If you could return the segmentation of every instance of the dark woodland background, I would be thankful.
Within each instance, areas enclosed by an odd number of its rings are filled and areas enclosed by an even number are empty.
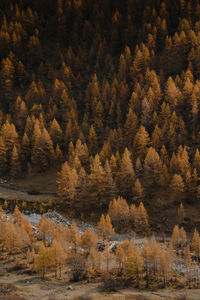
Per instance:
[[[57,179],[59,199],[67,206],[87,212],[92,207],[93,211],[106,211],[111,200],[119,195],[125,198],[129,203],[142,201],[146,206],[159,201],[166,204],[183,202],[193,204],[200,202],[200,154],[198,149],[200,144],[200,79],[200,1],[181,1],[99,0],[65,0],[1,1],[0,6],[0,169],[1,177],[9,178],[24,177],[31,174],[43,173],[47,170],[61,170]]]

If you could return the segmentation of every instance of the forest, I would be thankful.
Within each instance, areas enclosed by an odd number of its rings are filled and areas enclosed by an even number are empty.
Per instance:
[[[9,257],[12,257],[12,261],[15,265],[10,268],[10,272],[16,271],[22,271],[26,274],[30,273],[33,277],[36,274],[43,278],[49,278],[61,279],[66,282],[73,281],[87,280],[87,282],[98,282],[100,290],[107,291],[115,291],[119,288],[133,287],[142,289],[163,288],[169,287],[174,288],[200,288],[199,266],[200,252],[200,235],[195,228],[191,238],[188,237],[183,227],[174,226],[170,241],[158,242],[154,236],[147,239],[143,239],[140,243],[133,237],[117,243],[112,244],[112,237],[116,229],[112,226],[110,215],[102,216],[95,230],[88,227],[83,234],[80,234],[80,230],[74,221],[70,227],[61,225],[61,223],[57,224],[43,214],[38,224],[33,228],[28,220],[20,211],[16,205],[13,215],[7,218],[4,210],[0,207],[0,244],[1,254],[0,259],[9,262]],[[148,226],[148,217],[143,218],[143,225]],[[1,294],[1,283],[0,285],[0,296]]]
[[[87,214],[88,210],[96,214],[107,211],[110,201],[119,196],[126,199],[129,204],[143,202],[150,206],[158,200],[165,204],[185,202],[194,205],[199,202],[200,196],[199,178],[200,170],[200,155],[199,151],[200,135],[199,111],[200,87],[199,75],[200,69],[200,6],[199,1],[142,1],[136,0],[116,1],[67,0],[33,1],[1,1],[0,8],[0,109],[0,169],[1,177],[11,179],[39,173],[54,169],[59,171],[57,180],[58,190],[58,201],[66,209],[72,209]]]
[[[31,182],[37,176],[42,183],[50,175],[57,189],[54,197],[43,204],[35,192],[35,203],[27,197],[26,201],[9,201],[0,195],[0,251],[0,272],[7,265],[32,275],[55,280],[98,282],[100,290],[109,291],[132,286],[139,289],[170,288],[178,287],[187,289],[200,287],[199,265],[200,257],[200,80],[200,6],[199,0],[123,0],[0,0],[0,189],[12,187],[14,194],[18,180]],[[48,210],[54,210],[74,218],[90,222],[93,227],[81,232],[73,220],[71,226],[63,226],[41,214]],[[39,211],[42,216],[38,224],[33,226],[22,212]],[[127,234],[129,238],[111,247],[114,234]],[[157,240],[158,235],[163,237],[162,243]],[[2,283],[0,283],[0,300],[2,295]],[[139,236],[131,238],[133,233]],[[139,237],[145,238],[139,243]],[[153,232],[157,237],[150,237]],[[23,197],[29,193],[25,190]]]

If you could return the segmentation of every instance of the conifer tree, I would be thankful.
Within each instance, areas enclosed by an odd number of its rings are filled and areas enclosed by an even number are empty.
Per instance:
[[[119,198],[113,200],[109,205],[108,213],[111,219],[113,224],[114,224],[114,228],[119,229],[124,229],[125,225],[126,227],[129,221],[129,207],[125,199],[121,197],[117,197]]]
[[[126,256],[124,251],[122,247],[120,246],[122,245],[118,245],[115,252],[117,258],[119,263],[119,272],[122,272],[123,270],[126,259]]]
[[[54,222],[46,218],[45,215],[42,215],[42,219],[41,217],[40,221],[37,226],[38,228],[38,238],[42,240],[45,244],[46,242],[51,244],[53,240],[54,232],[55,225]]]
[[[102,213],[100,220],[98,224],[98,228],[99,232],[103,237],[103,239],[104,239],[109,236],[109,235],[114,233],[114,230],[112,226],[110,216],[108,215],[106,215],[106,218]]]
[[[39,250],[39,254],[35,257],[34,266],[37,272],[41,273],[42,278],[44,278],[48,267],[49,267],[50,260],[49,259],[49,254],[47,248],[46,249],[43,243],[42,243]]]
[[[200,256],[200,237],[198,232],[196,228],[195,229],[193,233],[192,242],[192,248],[196,257],[199,258]]]
[[[20,176],[21,171],[21,167],[18,153],[16,146],[14,145],[11,157],[10,166],[10,174],[12,178],[17,178],[15,177]]]
[[[7,158],[6,151],[7,150],[5,146],[4,142],[1,136],[0,137],[0,167],[1,165],[0,170],[0,172],[1,176],[5,175],[8,170]]]
[[[27,166],[29,160],[30,161],[31,150],[30,147],[30,140],[26,133],[25,132],[22,139],[20,155],[22,170],[25,171],[27,170]]]
[[[76,188],[78,184],[78,175],[76,169],[70,167],[66,161],[62,166],[61,168],[61,172],[59,173],[59,177],[57,181],[58,187],[58,192],[57,190],[58,195],[62,201],[68,201],[68,202],[74,199],[76,191]]]
[[[124,125],[124,134],[125,136],[124,141],[126,146],[130,149],[131,149],[133,145],[133,141],[137,130],[137,127],[138,119],[135,113],[132,112],[134,111],[130,108],[128,112],[126,117],[126,121]]]
[[[77,251],[77,247],[80,246],[81,242],[81,238],[80,233],[75,223],[76,222],[72,222],[70,230],[70,241],[73,245],[73,248],[75,252]]]
[[[149,229],[148,215],[146,210],[142,202],[141,202],[138,208],[137,207],[137,211],[135,217],[135,222],[136,230],[139,231],[147,233]]]
[[[145,158],[144,163],[144,179],[145,187],[148,188],[148,193],[150,193],[154,191],[156,186],[159,186],[160,176],[162,169],[162,164],[159,155],[154,148],[150,147]]]
[[[127,281],[131,281],[131,283],[135,281],[137,285],[137,287],[140,287],[143,271],[143,259],[139,252],[137,248],[132,254],[128,256],[127,261],[125,265],[124,275]]]
[[[51,268],[55,273],[55,278],[57,278],[58,276],[57,272],[59,271],[59,279],[60,277],[61,279],[62,271],[62,267],[64,266],[66,258],[66,253],[63,248],[60,242],[56,241],[54,241],[51,246],[49,250],[49,264],[51,267]]]
[[[178,200],[176,201],[181,201],[183,199],[184,187],[184,183],[182,178],[181,175],[177,174],[173,174],[175,175],[172,177],[171,183],[170,187],[171,186],[172,195],[173,199]]]
[[[135,182],[133,190],[134,190],[134,193],[133,200],[137,202],[138,203],[142,201],[143,201],[144,197],[144,192],[143,188],[139,179],[137,178]]]
[[[95,130],[93,126],[94,125],[91,125],[88,138],[88,144],[89,150],[92,155],[95,155],[97,152],[98,146],[98,142]]]
[[[135,178],[135,173],[131,159],[131,155],[128,149],[126,147],[122,157],[121,163],[121,167],[117,177],[117,181],[118,189],[119,190],[121,195],[126,199],[131,199],[133,196],[133,189]]]
[[[182,203],[181,203],[178,209],[178,217],[179,223],[182,223],[185,217],[185,210]]]
[[[82,246],[88,248],[88,249],[95,248],[96,248],[97,244],[97,236],[93,230],[91,230],[88,226],[88,228],[85,232],[82,238]]]
[[[133,149],[134,149],[133,152],[134,156],[137,157],[143,158],[147,151],[147,149],[150,143],[150,140],[149,135],[144,127],[144,126],[141,125],[138,130],[135,136],[134,140]]]
[[[54,146],[58,144],[60,145],[62,142],[62,137],[63,133],[61,128],[56,119],[54,118],[52,122],[51,123],[49,131],[50,136],[54,145]]]

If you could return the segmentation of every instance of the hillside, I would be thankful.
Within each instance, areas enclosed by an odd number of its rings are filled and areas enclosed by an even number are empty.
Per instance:
[[[130,204],[143,202],[150,215],[168,207],[167,213],[177,208],[181,202],[192,210],[199,207],[200,191],[200,155],[199,151],[200,139],[200,83],[199,79],[200,67],[200,6],[198,1],[158,1],[148,0],[102,1],[82,0],[16,1],[1,1],[0,8],[0,164],[0,176],[10,181],[20,181],[30,188],[38,174],[49,184],[58,195],[57,201],[63,210],[73,210],[86,217],[90,211],[96,216],[107,211],[110,201],[119,196],[123,197]],[[53,170],[55,176],[51,179],[47,174]]]

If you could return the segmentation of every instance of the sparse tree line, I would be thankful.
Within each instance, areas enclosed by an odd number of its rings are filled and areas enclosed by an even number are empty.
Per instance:
[[[0,12],[0,75],[0,176],[12,178],[45,171],[52,168],[61,168],[58,180],[58,194],[61,203],[84,212],[94,207],[94,211],[105,212],[111,200],[120,195],[130,203],[144,201],[148,202],[161,197],[168,203],[175,201],[198,202],[200,197],[199,181],[200,169],[199,101],[200,97],[200,86],[199,75],[200,69],[199,52],[200,38],[199,29],[200,8],[198,1],[183,0],[175,4],[171,1],[149,1],[127,0],[123,3],[102,1],[60,1],[53,0],[44,5],[42,1],[25,1],[17,2],[13,0],[11,3],[3,2]]]
[[[36,273],[42,277],[49,276],[65,280],[79,280],[87,278],[89,282],[103,282],[103,289],[112,289],[118,287],[134,286],[141,288],[175,286],[194,287],[199,287],[200,281],[199,275],[200,245],[200,237],[196,228],[190,240],[183,227],[175,226],[170,241],[161,243],[156,241],[155,236],[149,239],[144,238],[142,242],[138,243],[137,239],[126,240],[116,244],[112,249],[110,240],[114,231],[109,215],[102,216],[98,224],[98,231],[89,228],[81,235],[74,221],[70,227],[55,223],[43,215],[39,223],[36,225],[37,233],[35,232],[28,219],[26,219],[16,206],[13,215],[7,218],[2,208],[0,211],[0,236],[1,260],[6,260],[8,255],[13,257],[16,263],[25,269],[29,269]],[[115,206],[115,201],[111,204]]]

